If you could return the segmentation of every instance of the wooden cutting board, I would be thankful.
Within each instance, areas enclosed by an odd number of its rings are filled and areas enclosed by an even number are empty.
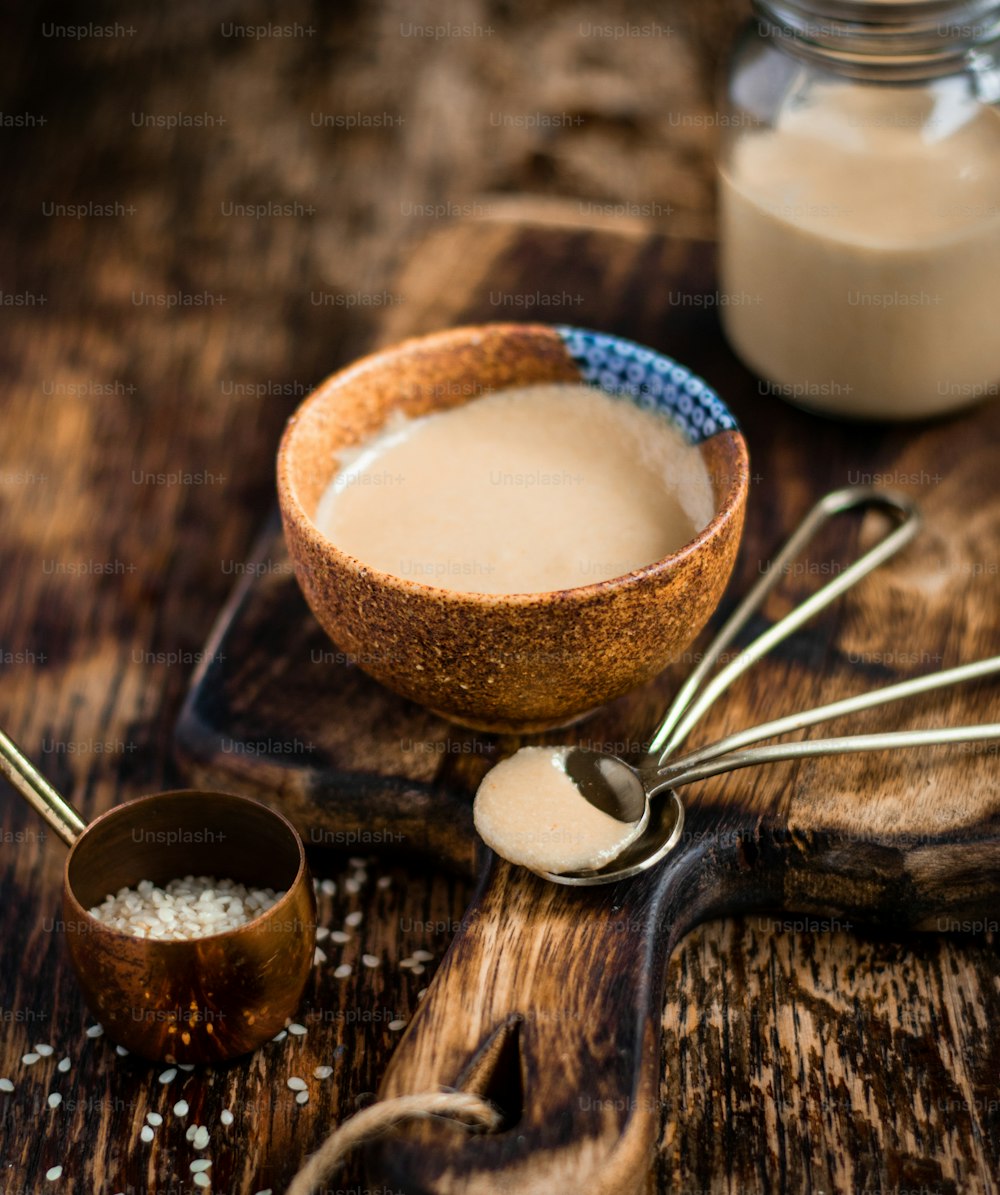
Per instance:
[[[868,935],[853,926],[755,917],[705,926],[682,943],[671,964],[664,1016],[661,1141],[651,1188],[660,1190],[991,1191],[1000,1156],[999,1046],[991,1029],[1000,1015],[1000,966],[991,932],[894,938]],[[729,353],[718,330],[712,246],[649,236],[640,225],[597,229],[523,208],[512,217],[470,222],[441,232],[416,254],[396,289],[404,298],[382,326],[381,342],[451,324],[510,318],[540,318],[614,331],[668,352],[699,372],[722,393],[747,432],[753,472],[744,548],[724,610],[751,582],[774,547],[816,497],[837,485],[871,482],[909,491],[921,502],[927,526],[910,551],[781,649],[726,697],[704,726],[704,737],[893,680],[997,652],[1000,639],[997,582],[1000,506],[996,494],[1000,409],[996,404],[940,423],[901,428],[837,424],[797,411],[766,394]],[[325,640],[300,601],[274,528],[264,531],[240,589],[224,613],[177,728],[177,746],[186,769],[197,781],[262,794],[285,809],[313,841],[355,850],[404,852],[470,875],[476,851],[469,829],[469,795],[486,766],[517,744],[459,730],[380,689]],[[860,794],[886,803],[922,784],[929,801],[960,802],[966,790],[993,784],[997,756],[981,752],[947,760],[928,754],[902,764],[882,759],[775,767],[744,780],[755,802],[780,801],[799,791]],[[670,674],[577,727],[578,739],[636,749],[691,662],[680,661]],[[989,688],[893,711],[898,725],[997,719],[997,692]],[[823,581],[828,565],[794,571],[764,614],[771,619]],[[853,548],[857,532],[841,525],[818,550],[817,561]],[[852,721],[851,730],[886,726],[885,717],[875,714]],[[385,1042],[372,1045],[374,1070],[385,1061]]]

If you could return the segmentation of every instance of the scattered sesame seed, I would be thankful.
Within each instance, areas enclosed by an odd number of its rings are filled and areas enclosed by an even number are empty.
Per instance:
[[[62,1176],[63,1170],[62,1165],[56,1165],[47,1170],[45,1177],[50,1182],[58,1180]]]
[[[331,931],[330,936],[331,941],[337,944],[345,944],[351,940],[351,935],[350,935],[343,931]]]
[[[59,1107],[63,1098],[61,1094],[57,1092],[53,1092],[48,1097],[48,1106],[54,1110]]]
[[[323,941],[330,936],[330,931],[328,927],[322,926],[316,927],[315,935],[316,941],[319,942]]]
[[[187,1101],[183,1099],[174,1104],[173,1112],[177,1117],[182,1118],[186,1117],[189,1111],[189,1106]]]
[[[38,1062],[40,1056],[36,1053],[30,1052],[22,1056],[22,1063],[27,1066],[31,1066]]]
[[[411,974],[418,976],[424,974],[427,968],[421,963],[416,963],[411,969]]]
[[[209,1187],[211,1183],[210,1177],[204,1173],[196,1173],[193,1178],[193,1181],[195,1185],[203,1189]]]
[[[307,1032],[307,1028],[298,1023],[292,1023],[287,1026],[289,1033],[295,1036],[304,1036]]]
[[[304,1105],[308,1103],[309,1099],[309,1091],[299,1091],[296,1096],[296,1103],[300,1105]]]
[[[326,961],[328,957],[324,951],[320,947],[316,946],[314,950],[314,956],[313,963],[317,966]]]
[[[399,961],[398,966],[403,969],[409,969],[419,965],[415,959],[409,956]]]
[[[222,1110],[220,1117],[220,1122],[225,1126],[230,1126],[234,1121],[234,1114],[227,1108]]]
[[[53,1054],[54,1049],[51,1045],[45,1044],[39,1044],[34,1047],[34,1052],[43,1057],[47,1057]]]
[[[307,1086],[305,1080],[297,1076],[293,1076],[287,1079],[287,1085],[290,1090],[298,1092],[306,1090]]]
[[[198,1126],[196,1131],[192,1140],[195,1149],[201,1150],[207,1148],[210,1138],[209,1130],[204,1126]]]
[[[190,1171],[195,1174],[203,1172],[207,1170],[211,1167],[212,1163],[211,1159],[196,1159],[190,1163]]]
[[[344,920],[345,925],[350,928],[354,928],[360,925],[364,916],[360,910],[355,910],[348,914]]]
[[[57,1065],[57,1070],[61,1073],[67,1073],[71,1068],[72,1063],[70,1057],[63,1057]]]
[[[185,1137],[188,1142],[192,1141],[197,1131],[198,1125],[192,1125],[187,1129]]]
[[[344,888],[347,893],[351,895],[355,895],[359,893],[361,888],[361,885],[357,879],[352,876],[344,881]]]
[[[185,1072],[192,1072],[195,1068],[194,1064],[178,1064],[178,1069]]]
[[[159,1083],[166,1085],[173,1081],[177,1074],[177,1067],[170,1067],[159,1075]]]
[[[146,1119],[149,1124],[155,1127],[159,1127],[163,1122],[163,1118],[161,1114],[154,1112],[147,1112]]]
[[[255,1195],[273,1195],[272,1188],[267,1188],[255,1193]]]
[[[119,1057],[126,1057],[129,1053],[128,1049],[120,1045],[116,1045],[115,1049],[116,1053]]]
[[[392,875],[381,875],[376,882],[376,887],[382,890],[386,889],[392,885]]]
[[[281,1029],[271,1040],[274,1042],[280,1042],[287,1037],[287,1030]]]
[[[154,1137],[154,1129],[148,1125],[144,1125],[140,1132],[140,1136],[143,1142],[149,1143],[153,1141]]]
[[[14,1091],[14,1084],[7,1078],[0,1078],[0,1091],[9,1093]]]
[[[322,1080],[328,1078],[333,1072],[333,1067],[328,1065],[320,1065],[315,1068],[313,1073],[315,1078]]]
[[[426,987],[421,989],[417,993],[417,1000],[422,999],[426,994],[428,989]]]
[[[320,889],[323,894],[330,896],[336,895],[336,886],[335,882],[329,879],[325,879],[320,882]]]
[[[395,1032],[405,1028],[406,1024],[405,1020],[396,1019],[388,1023],[388,1029]]]
[[[97,1038],[103,1035],[104,1029],[101,1024],[96,1024],[89,1026],[86,1030],[86,1036],[89,1038]]]
[[[378,957],[368,953],[362,955],[362,961],[363,965],[369,968],[375,968],[380,965],[380,961]]]
[[[421,949],[412,952],[412,958],[420,963],[432,961],[434,956],[431,952]]]
[[[338,979],[344,979],[350,976],[352,972],[352,967],[348,964],[341,964],[334,971],[334,977]]]

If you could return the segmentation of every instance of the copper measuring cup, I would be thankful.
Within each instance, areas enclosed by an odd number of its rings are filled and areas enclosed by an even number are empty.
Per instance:
[[[221,792],[175,791],[146,796],[117,806],[87,824],[0,730],[0,771],[69,847],[63,882],[63,925],[72,962],[90,1009],[112,1039],[142,1057],[176,1063],[201,1063],[225,1060],[251,1051],[281,1030],[298,1005],[314,957],[315,897],[301,837],[282,815],[251,799]],[[87,912],[110,893],[148,879],[159,886],[186,874],[206,874],[285,892],[275,905],[245,925],[223,932],[187,940],[141,939],[103,923]]]

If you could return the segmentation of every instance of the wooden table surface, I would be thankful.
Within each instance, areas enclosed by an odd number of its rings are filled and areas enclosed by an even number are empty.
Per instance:
[[[139,265],[109,264],[85,243],[87,284],[68,293],[55,266],[62,234],[16,264],[16,290],[47,299],[5,311],[5,428],[2,464],[1,722],[85,814],[178,782],[171,758],[171,729],[198,653],[272,499],[272,458],[279,431],[300,390],[363,347],[344,327],[301,306],[302,321],[271,322],[267,299],[249,291],[211,309],[177,310],[123,303]],[[971,1192],[995,1190],[1000,1156],[999,1038],[1000,970],[993,933],[908,937],[777,924],[754,918],[714,923],[689,936],[673,961],[664,1019],[663,1132],[651,1187],[661,1191]],[[63,849],[9,791],[2,801],[2,1074],[15,1088],[0,1097],[2,1192],[39,1191],[50,1166],[65,1168],[53,1191],[193,1191],[190,1160],[210,1155],[215,1192],[278,1191],[331,1124],[371,1097],[395,1039],[449,942],[470,891],[464,883],[414,867],[318,857],[316,874],[336,881],[337,893],[321,896],[322,924],[341,930],[352,911],[362,915],[347,944],[323,943],[329,959],[314,971],[299,1018],[308,1033],[269,1045],[244,1062],[158,1081],[162,1068],[117,1055],[107,1041],[84,1036],[89,1023],[56,928]],[[490,293],[557,295],[545,316],[624,332],[673,351],[727,391],[741,368],[720,348],[712,311],[675,307],[649,283],[683,272],[713,290],[709,248],[647,236],[639,224],[587,232],[555,211],[521,207],[437,233],[400,277],[381,339],[498,314]],[[853,433],[767,400],[740,406],[756,463],[740,582],[754,577],[762,553],[826,486],[851,480]],[[869,652],[865,680],[915,673],[997,650],[997,609],[988,603],[958,610],[944,639],[921,635],[920,608],[881,611],[877,625],[838,616],[805,640],[805,656],[843,663],[844,651]],[[999,431],[995,408],[920,430],[872,428],[862,459],[902,467],[929,435],[942,445],[939,479],[914,475],[907,486],[934,508],[935,496],[994,470]],[[784,661],[774,691],[750,690],[759,714],[788,709],[788,700],[820,700]],[[782,487],[782,457],[822,443],[808,482]],[[971,544],[997,543],[996,505],[968,511]],[[985,559],[958,584],[995,589],[995,564]],[[211,1127],[211,1146],[199,1156],[184,1135],[194,1122]],[[291,1074],[308,1078],[311,1102],[299,1107],[285,1084]],[[417,949],[432,955],[422,975],[397,964]],[[149,1144],[139,1134],[150,1110],[166,1117]],[[38,1042],[55,1050],[29,1067],[21,1059]],[[953,548],[932,537],[928,551],[939,564]],[[326,1081],[311,1078],[318,1064],[336,1068]],[[182,1097],[191,1108],[184,1120],[170,1111]],[[342,961],[354,966],[347,980],[333,976]],[[379,958],[377,969],[359,965],[362,952]],[[364,1185],[356,1167],[341,1185]],[[148,289],[177,289],[164,277]]]

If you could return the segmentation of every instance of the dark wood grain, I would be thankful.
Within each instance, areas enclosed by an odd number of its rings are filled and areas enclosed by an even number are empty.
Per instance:
[[[616,1158],[607,1182],[620,1186],[649,1128],[648,1101],[627,1096],[649,1082],[637,1066],[657,1044],[637,1028],[672,944],[705,916],[769,908],[751,920],[697,930],[679,949],[666,1004],[663,1096],[666,1126],[658,1172],[662,1189],[685,1188],[685,1164],[667,1169],[686,1141],[699,1143],[704,1190],[727,1172],[752,1189],[779,1189],[789,1156],[803,1180],[821,1166],[834,1191],[865,1181],[887,1189],[888,1173],[940,1174],[932,1190],[992,1189],[972,1133],[956,1151],[954,1091],[969,1083],[966,1041],[983,1032],[995,991],[996,959],[988,929],[997,883],[995,751],[924,752],[904,762],[881,757],[828,760],[717,779],[684,794],[691,811],[681,876],[640,885],[622,897],[555,893],[502,867],[465,919],[464,944],[448,961],[416,1046],[410,1039],[389,1068],[387,1091],[411,1091],[425,1082],[455,1084],[496,1028],[519,1013],[528,1025],[573,1022],[578,1071],[591,1078],[574,1089],[538,1078],[542,1064],[567,1046],[562,1032],[519,1031],[518,1055],[537,1082],[521,1094],[537,1118],[556,1098],[561,1126],[599,1121],[634,1144]],[[763,397],[723,346],[710,311],[683,308],[646,327],[645,338],[699,364],[750,424],[756,484],[741,581],[743,589],[807,504],[828,486],[873,480],[917,494],[926,524],[914,546],[747,677],[708,717],[704,737],[802,706],[991,652],[998,640],[991,557],[997,526],[990,471],[998,434],[995,408],[915,431],[823,423]],[[428,246],[407,273],[407,288],[437,305],[439,274],[462,305],[456,318],[481,318],[477,297],[490,279],[516,293],[530,256],[530,278],[577,279],[593,323],[635,332],[613,314],[630,296],[604,286],[610,274],[652,296],[665,279],[676,293],[711,294],[712,247],[557,224],[527,207],[528,227],[493,221],[457,229]],[[287,572],[253,583],[270,602],[247,601],[232,631],[246,645],[267,636],[294,665],[274,670],[265,651],[236,651],[234,664],[220,663],[204,695],[193,694],[187,715],[203,710],[208,725],[180,724],[185,748],[207,749],[202,773],[255,787],[254,770],[217,751],[230,701],[240,706],[235,726],[252,742],[276,715],[294,727],[298,710],[329,710],[328,749],[346,759],[342,725],[361,679],[341,662],[318,680],[304,650],[311,632]],[[954,1037],[922,1034],[919,1049],[935,1052],[942,1107],[915,1106],[927,1147],[909,1154],[901,1144],[882,1161],[855,1123],[862,1110],[882,1134],[896,1132],[896,1104],[875,1077],[888,1058],[902,1082],[915,1054],[898,1027],[940,1017],[925,993],[949,990],[936,966],[950,959],[977,1017],[946,1022]],[[412,755],[413,741],[374,735],[385,774],[427,779],[427,755],[438,762],[436,790],[466,801],[489,761],[517,745],[429,723],[425,750]],[[636,755],[691,659],[575,729],[577,739]],[[428,1167],[495,1165],[513,1138],[450,1155],[455,1136],[424,1128],[411,1135],[426,1151],[384,1150],[373,1175],[410,1190],[432,1183]],[[983,720],[996,715],[996,692],[987,686],[869,713],[830,731]],[[960,945],[934,948],[910,939],[889,985],[872,987],[864,924],[968,931]],[[766,613],[774,618],[828,576],[824,551],[843,563],[877,527],[848,517],[831,527],[813,562],[790,574]],[[590,1015],[601,1031],[620,1032],[623,1064],[598,1075],[581,1020],[604,996],[602,975],[615,987],[611,1006],[631,1010],[621,1024]],[[845,975],[867,992],[862,1018],[872,1037],[850,1057],[830,1053]],[[750,1092],[775,1073],[784,1094],[757,1128],[764,1161],[744,1141],[755,1120],[734,1111],[743,1097],[724,1073],[736,1064]],[[350,800],[340,809],[314,790],[304,806],[293,777],[290,797],[304,823],[354,824]],[[417,715],[407,703],[376,689],[376,729]],[[728,1109],[731,1163],[701,1111],[717,1099]],[[990,1125],[995,1104],[979,1077],[965,1113]],[[686,1035],[702,1042],[725,1012],[725,1057],[715,1044],[698,1056]],[[460,1021],[452,1015],[474,972],[482,998]],[[715,971],[716,992],[702,975],[724,942],[718,966],[740,977],[738,993]],[[691,900],[691,859],[720,878]],[[547,985],[518,959],[542,956],[561,980]],[[782,978],[766,1025],[752,995]],[[574,942],[570,909],[588,908],[586,942]],[[768,467],[792,496],[784,509],[764,476]],[[630,934],[600,936],[602,920],[631,926]],[[829,1093],[884,1090],[883,1103]],[[957,612],[974,630],[952,646]],[[781,1036],[791,1007],[804,1030]],[[819,1132],[830,1142],[826,1162],[811,1144]],[[823,444],[810,458],[787,446]],[[254,693],[253,703],[240,698],[240,678]],[[567,957],[582,967],[567,983]],[[263,555],[279,560],[280,546],[272,542]],[[971,534],[967,511],[982,508]],[[555,1170],[572,1187],[581,1176]],[[593,957],[615,962],[587,969]]]
[[[819,421],[761,395],[720,344],[711,312],[677,306],[668,280],[685,270],[701,294],[714,290],[710,252],[643,238],[643,221],[603,245],[582,229],[579,199],[551,200],[526,230],[508,226],[523,210],[475,188],[673,204],[661,226],[710,232],[710,147],[692,123],[674,134],[669,117],[680,101],[708,116],[708,90],[683,63],[686,37],[717,50],[730,27],[716,2],[711,23],[686,17],[679,36],[652,43],[610,42],[617,80],[594,44],[560,51],[566,18],[554,6],[512,5],[496,38],[504,67],[458,66],[464,47],[430,46],[419,56],[371,6],[337,5],[318,15],[315,42],[221,42],[218,9],[183,6],[150,15],[134,39],[41,42],[40,19],[105,20],[68,6],[17,9],[14,34],[1,42],[5,111],[30,113],[48,123],[3,129],[11,178],[0,194],[2,290],[25,301],[3,309],[1,721],[87,814],[175,782],[171,734],[197,656],[272,503],[272,457],[283,420],[308,387],[369,344],[377,317],[387,315],[382,340],[460,320],[509,315],[489,291],[571,296],[544,314],[617,330],[673,351],[725,390],[749,430],[756,474],[739,585],[819,491],[863,473],[903,474],[931,515],[920,552],[894,564],[888,588],[868,587],[745,683],[731,714],[766,713],[996,650],[997,533],[995,412],[972,413],[939,425],[859,431]],[[687,1192],[993,1192],[1000,1163],[1000,985],[993,933],[892,938],[842,926],[752,918],[719,922],[690,934],[669,963],[656,1187]],[[339,929],[350,910],[365,919],[314,973],[300,1017],[309,1034],[267,1047],[249,1062],[156,1083],[157,1070],[82,1036],[87,1017],[57,932],[62,850],[10,796],[3,798],[0,1072],[17,1088],[0,1099],[0,1190],[36,1193],[49,1166],[64,1163],[63,1192],[191,1190],[184,1123],[212,1125],[213,1189],[234,1195],[282,1185],[330,1125],[373,1094],[398,1036],[389,1019],[407,1020],[463,914],[469,887],[440,873],[396,863],[385,889],[336,858],[319,860],[340,887],[320,900],[321,922]],[[471,75],[493,90],[473,111],[562,109],[561,82],[587,57],[570,97],[596,97],[586,132],[483,134],[464,103]],[[830,773],[785,767],[738,781],[750,800],[809,785],[840,800],[913,780],[914,769]],[[313,108],[382,110],[413,118],[406,136],[379,129],[356,139],[300,135]],[[475,204],[488,218],[436,236],[399,281],[384,268],[441,221],[404,216],[405,202]],[[229,126],[174,131],[130,128],[129,112],[218,111]],[[319,218],[223,220],[221,202],[312,202]],[[43,217],[43,202],[136,202],[137,213],[104,220]],[[639,738],[661,712],[662,694],[651,690],[613,719],[618,737]],[[180,311],[133,304],[131,291],[211,293],[225,302]],[[931,801],[961,802],[968,781],[962,768],[920,771]],[[147,1109],[167,1113],[181,1094],[192,1105],[187,1121],[162,1126],[149,1146],[138,1135]],[[298,1108],[283,1081],[324,1062],[336,1068]],[[407,296],[379,306],[315,306],[309,294],[380,296]],[[25,1068],[20,1057],[37,1041],[55,1045],[55,1057]],[[435,956],[422,975],[396,965],[418,948]],[[337,1182],[364,1188],[359,1162]],[[311,9],[288,6],[281,19],[310,21]],[[332,978],[342,958],[355,966],[348,980]],[[375,971],[359,966],[363,950],[382,960]],[[64,1052],[75,1064],[64,1077],[53,1065]],[[53,1088],[65,1096],[55,1113],[44,1102]],[[790,576],[788,595],[817,580]],[[110,3],[106,19],[139,15]],[[236,1121],[224,1132],[217,1117],[228,1106]],[[633,92],[639,114],[615,110]],[[401,19],[440,18],[408,7]],[[982,693],[974,713],[996,712]],[[247,20],[275,18],[248,5]]]

